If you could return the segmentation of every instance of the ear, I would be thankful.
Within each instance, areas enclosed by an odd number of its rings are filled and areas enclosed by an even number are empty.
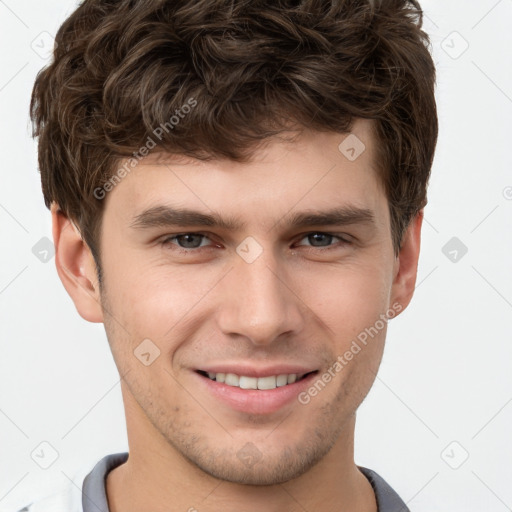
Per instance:
[[[417,274],[417,269],[420,251],[421,230],[424,213],[423,208],[411,220],[404,234],[401,248],[395,262],[395,275],[392,286],[391,293],[391,304],[397,303],[402,306],[402,311],[407,307],[412,297],[414,292]]]
[[[53,203],[51,208],[53,237],[55,248],[55,261],[58,274],[67,292],[73,301],[77,310],[81,317],[90,322],[103,322],[103,315],[101,306],[100,293],[95,263],[90,249],[81,236],[78,230],[71,220]]]

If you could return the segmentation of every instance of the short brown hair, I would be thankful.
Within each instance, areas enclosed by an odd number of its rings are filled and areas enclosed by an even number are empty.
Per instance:
[[[57,31],[53,61],[36,76],[30,107],[34,136],[38,136],[39,164],[46,207],[55,201],[68,217],[76,222],[99,267],[99,239],[103,202],[95,192],[115,171],[119,161],[153,140],[159,149],[200,159],[219,158],[247,161],[259,143],[286,130],[290,123],[323,131],[349,132],[355,117],[373,119],[377,145],[376,165],[388,198],[394,251],[396,255],[410,219],[426,205],[426,191],[438,134],[435,96],[435,67],[429,52],[429,36],[421,29],[423,12],[416,0],[84,0]],[[160,137],[150,137],[158,126],[162,127]]]

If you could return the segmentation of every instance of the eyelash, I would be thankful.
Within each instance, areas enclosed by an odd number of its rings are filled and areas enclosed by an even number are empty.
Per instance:
[[[202,249],[209,249],[214,246],[200,246],[196,248],[184,248],[172,242],[181,236],[190,235],[200,236],[204,237],[202,241],[206,238],[210,238],[206,234],[197,232],[185,232],[166,237],[160,242],[162,246],[166,247],[173,246],[173,250],[186,254],[195,253]],[[338,235],[331,233],[316,231],[303,234],[299,241],[312,235],[324,235],[338,239],[340,244],[343,246],[352,244],[352,242]],[[320,250],[324,252],[328,250],[339,248],[339,245],[333,244],[335,245],[319,246],[305,245],[311,250]]]

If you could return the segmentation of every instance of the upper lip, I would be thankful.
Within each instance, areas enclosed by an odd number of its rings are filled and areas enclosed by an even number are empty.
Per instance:
[[[278,364],[270,366],[261,367],[249,366],[246,364],[240,363],[236,364],[233,363],[229,364],[221,364],[202,367],[196,370],[213,373],[229,373],[241,376],[255,377],[257,378],[277,375],[290,374],[304,375],[317,370],[317,369],[301,365],[285,364]]]

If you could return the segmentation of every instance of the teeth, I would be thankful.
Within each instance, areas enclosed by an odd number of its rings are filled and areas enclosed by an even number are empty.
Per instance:
[[[239,387],[240,381],[240,377],[234,374],[228,373],[225,376],[225,384],[232,386],[234,386]]]
[[[303,377],[303,375],[291,374],[283,374],[257,378],[258,377],[240,376],[230,373],[220,373],[208,372],[208,377],[212,380],[243,389],[250,389],[269,390],[284,386],[288,384],[292,384]]]
[[[240,376],[239,379],[239,387],[243,389],[258,389],[258,378],[242,376]]]
[[[277,386],[280,387],[286,385],[288,382],[288,375],[284,374],[285,375],[279,375],[277,378]]]
[[[276,385],[277,377],[275,376],[267,376],[269,377],[264,377],[256,379],[257,381],[257,385],[258,389],[263,390],[268,390],[276,388],[278,386]]]

